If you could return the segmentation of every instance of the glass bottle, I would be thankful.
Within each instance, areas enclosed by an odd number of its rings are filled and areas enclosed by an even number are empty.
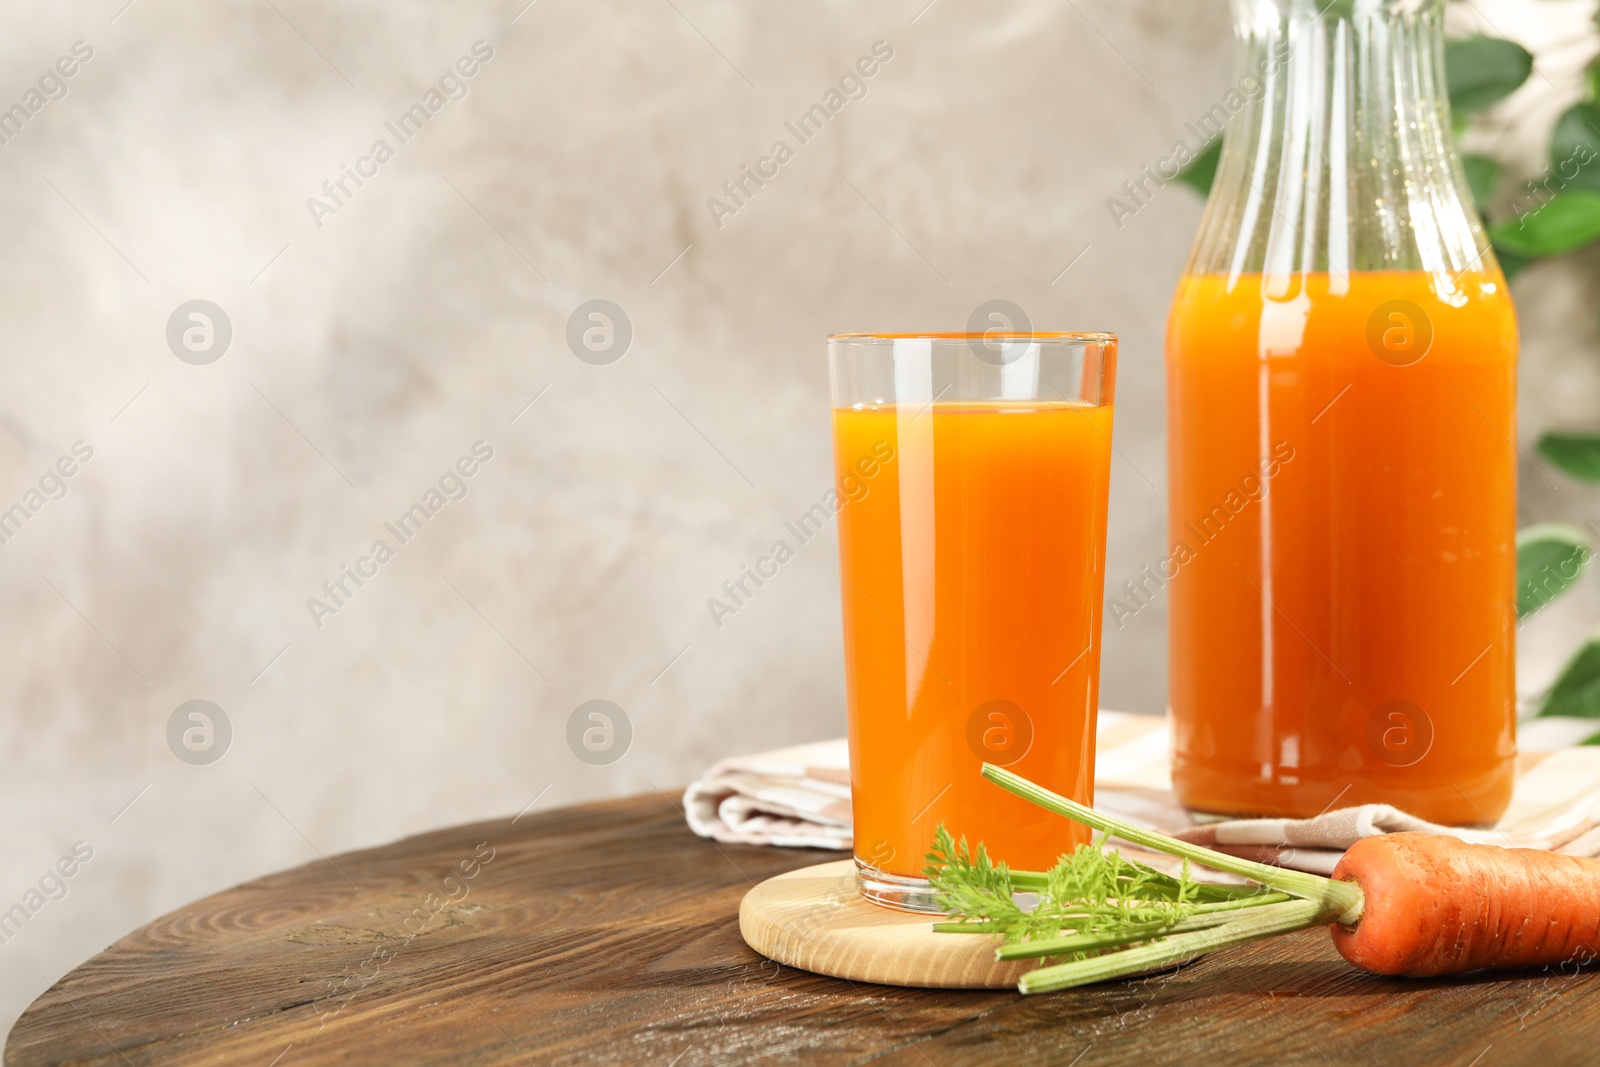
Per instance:
[[[1485,824],[1508,806],[1514,774],[1515,392],[1516,320],[1504,279],[1475,211],[1452,139],[1442,50],[1442,0],[1236,0],[1237,81],[1210,114],[1228,121],[1219,169],[1170,317],[1167,342],[1169,458],[1170,646],[1175,791],[1188,808],[1205,813],[1308,817],[1330,808],[1381,801],[1439,823]]]

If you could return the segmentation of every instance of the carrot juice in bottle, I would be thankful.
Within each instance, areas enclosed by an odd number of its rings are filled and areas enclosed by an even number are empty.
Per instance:
[[[1168,323],[1171,710],[1174,728],[1174,788],[1187,807],[1202,813],[1308,817],[1330,808],[1382,801],[1438,823],[1483,824],[1499,818],[1509,802],[1514,772],[1515,395],[1516,321],[1506,285],[1474,210],[1451,138],[1442,53],[1440,0],[1234,0],[1240,60],[1219,172]]]

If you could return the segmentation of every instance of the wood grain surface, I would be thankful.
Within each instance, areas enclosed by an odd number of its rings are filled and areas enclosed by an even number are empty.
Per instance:
[[[829,853],[714,845],[689,834],[672,799],[652,795],[440,831],[271,875],[194,903],[134,932],[62,978],[23,1015],[8,1037],[5,1062],[13,1067],[52,1065],[498,1065],[816,1063],[1131,1065],[1467,1065],[1591,1063],[1600,1057],[1600,980],[1594,970],[1423,980],[1384,979],[1355,972],[1334,953],[1325,932],[1312,931],[1215,955],[1178,971],[1061,994],[1025,998],[1014,992],[905,989],[821,977],[766,960],[742,943],[736,916],[742,895],[763,878],[830,858]]]
[[[769,878],[746,892],[739,909],[740,932],[746,944],[769,959],[810,972],[862,982],[924,988],[985,989],[1014,988],[1023,973],[1042,965],[1036,960],[1001,963],[994,959],[997,936],[936,934],[930,917],[894,911],[864,901],[857,892],[853,859],[815,865]]]

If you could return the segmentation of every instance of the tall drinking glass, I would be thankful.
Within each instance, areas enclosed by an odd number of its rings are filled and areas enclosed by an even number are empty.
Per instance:
[[[1077,801],[1091,804],[1116,338],[1108,333],[989,334],[853,334],[829,338],[839,523],[856,865],[861,892],[869,901],[913,911],[937,911],[922,871],[937,825],[1019,869],[1041,870],[1088,838],[1087,832],[980,779],[981,762],[1000,764]]]

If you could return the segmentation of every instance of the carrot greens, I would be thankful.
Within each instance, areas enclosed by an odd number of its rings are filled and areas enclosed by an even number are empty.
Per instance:
[[[1079,936],[1136,930],[1164,930],[1190,917],[1199,905],[1200,887],[1185,869],[1178,879],[1101,848],[1102,839],[1063,858],[1048,872],[1012,872],[1003,864],[993,864],[981,843],[974,852],[963,837],[957,844],[941,823],[926,868],[938,904],[958,920],[939,924],[941,931],[1002,933],[1009,943],[1059,938],[1066,932]],[[1033,893],[1037,900],[1025,903],[1017,900],[1017,893]]]
[[[938,932],[999,934],[998,960],[1044,957],[1059,961],[1028,973],[1018,985],[1023,993],[1056,990],[1144,972],[1191,960],[1209,951],[1331,922],[1355,923],[1365,902],[1359,885],[1244,860],[1137,827],[1070,800],[1003,769],[985,763],[982,774],[993,783],[1033,803],[1101,831],[1089,845],[1082,845],[1047,872],[1014,872],[990,859],[981,842],[973,850],[964,838],[956,842],[941,824],[925,868],[938,904],[953,918],[934,927]],[[1108,834],[1184,860],[1177,878],[1105,847]],[[1226,886],[1196,882],[1189,867],[1190,860],[1252,880],[1253,886]]]

